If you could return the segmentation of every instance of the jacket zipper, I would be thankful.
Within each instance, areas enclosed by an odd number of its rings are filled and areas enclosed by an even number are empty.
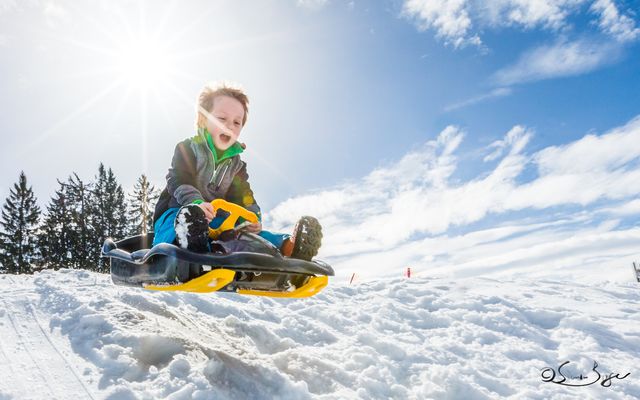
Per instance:
[[[230,162],[228,162],[225,164],[225,168],[220,175],[220,176],[216,185],[214,191],[217,191],[219,188],[229,167]],[[221,165],[220,167],[222,167]]]
[[[212,150],[211,149],[207,144],[206,147],[211,155],[211,157],[213,164],[213,168],[214,170],[212,176],[209,181],[209,183],[213,183],[214,179],[215,179],[216,175],[217,168],[221,168],[223,166],[221,165],[216,165],[215,157]],[[214,191],[218,190],[222,182],[222,179],[226,173],[229,166],[229,162],[227,162],[225,166],[226,167],[220,178],[216,184]],[[205,137],[205,141],[206,143],[206,139]],[[222,162],[219,163],[222,164]]]

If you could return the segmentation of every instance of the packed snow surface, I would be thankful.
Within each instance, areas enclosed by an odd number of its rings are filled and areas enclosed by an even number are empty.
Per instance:
[[[349,285],[333,282],[324,292],[310,299],[276,299],[225,294],[202,295],[171,292],[156,292],[113,286],[108,276],[81,271],[64,270],[43,272],[32,276],[0,276],[0,399],[306,399],[392,398],[397,399],[550,399],[599,398],[640,399],[640,288],[637,284],[608,282],[589,286],[565,281],[468,278],[456,281],[444,279],[408,278]],[[544,368],[557,369],[565,360],[566,383],[594,382],[589,386],[577,387],[542,381]]]

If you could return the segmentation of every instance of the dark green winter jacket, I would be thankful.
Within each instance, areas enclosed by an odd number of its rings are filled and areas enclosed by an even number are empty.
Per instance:
[[[218,157],[209,133],[206,129],[199,129],[198,134],[177,144],[167,176],[167,185],[161,194],[154,212],[154,222],[168,209],[193,203],[208,202],[220,198],[242,206],[257,214],[261,220],[260,209],[254,198],[249,184],[246,163],[241,160],[240,155],[245,147],[237,142]]]

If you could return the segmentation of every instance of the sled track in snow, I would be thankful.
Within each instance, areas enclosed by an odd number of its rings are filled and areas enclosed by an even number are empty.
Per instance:
[[[53,348],[60,358],[64,363],[66,365],[67,369],[71,371],[73,375],[83,388],[85,393],[87,394],[90,399],[94,399],[90,391],[86,386],[71,363],[67,359],[54,344],[50,336],[46,331],[40,322],[37,316],[33,306],[29,301],[29,310],[33,318],[36,322],[40,330],[43,335],[47,340],[52,350]]]
[[[49,335],[40,322],[32,305],[29,300],[23,300],[12,302],[2,298],[5,308],[4,315],[0,314],[0,335],[3,339],[1,354],[7,360],[0,365],[0,370],[3,376],[10,376],[12,384],[19,386],[19,393],[39,393],[34,397],[27,398],[38,399],[42,393],[49,393],[51,399],[95,399],[67,358],[60,352]],[[35,370],[23,368],[24,360],[35,366]]]
[[[30,344],[25,342],[24,333],[17,325],[15,316],[7,301],[3,301],[5,308],[5,320],[8,321],[12,331],[8,334],[4,330],[0,330],[2,333],[1,337],[9,339],[5,343],[6,350],[2,352],[7,356],[7,364],[14,373],[12,377],[12,381],[24,387],[26,382],[29,382],[29,386],[33,388],[42,389],[50,394],[52,398],[58,398],[52,390],[52,383],[49,375],[44,372],[41,367],[41,363],[36,360],[33,353],[29,348]],[[26,371],[23,371],[19,368],[13,368],[13,365],[22,361],[26,356],[30,360],[32,365],[36,366],[38,376],[34,377],[29,374],[31,376],[21,376],[21,374],[27,375]],[[5,327],[6,323],[2,323],[0,329]],[[34,390],[34,392],[40,392],[40,390]],[[13,343],[10,339],[14,339]]]
[[[9,376],[14,377],[18,375],[19,369],[15,368],[14,362],[10,356],[11,353],[9,349],[10,344],[9,339],[13,336],[9,336],[6,332],[11,330],[4,328],[7,321],[10,323],[13,329],[13,333],[17,334],[17,330],[6,306],[6,302],[2,302],[5,303],[5,309],[3,313],[0,309],[0,339],[0,355],[2,358],[0,361],[0,376],[7,377]],[[19,386],[20,392],[24,392],[24,385],[21,380],[15,380],[13,383]]]

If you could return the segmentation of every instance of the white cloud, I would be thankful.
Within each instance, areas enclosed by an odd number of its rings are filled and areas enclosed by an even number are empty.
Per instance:
[[[66,24],[70,23],[70,18],[71,14],[63,4],[68,2],[61,0],[35,0],[18,2],[14,0],[0,0],[0,16],[4,13],[19,11],[32,8],[42,13],[45,23],[50,27],[56,27],[62,24]]]
[[[533,133],[523,126],[518,125],[514,127],[506,134],[504,139],[495,141],[488,146],[489,149],[493,149],[491,153],[484,157],[483,161],[487,162],[492,161],[500,157],[506,149],[510,148],[513,149],[515,143],[520,143],[520,146],[524,146]],[[522,140],[526,138],[526,141]]]
[[[524,53],[516,63],[496,72],[493,77],[493,81],[500,85],[506,85],[581,74],[592,71],[602,66],[615,62],[621,50],[619,45],[613,43],[597,42],[592,42],[585,40],[571,42],[562,42],[554,45],[537,47]]]
[[[640,121],[639,117],[602,135],[589,135],[566,145],[549,147],[530,155],[525,152],[533,133],[525,126],[515,126],[489,147],[492,152],[487,159],[498,160],[497,165],[488,171],[479,171],[476,177],[465,181],[454,180],[453,175],[459,163],[456,152],[464,137],[464,132],[450,125],[434,140],[409,153],[393,164],[378,168],[360,180],[346,183],[338,187],[286,201],[267,214],[269,226],[277,230],[289,230],[300,214],[316,215],[323,223],[325,235],[321,255],[348,272],[380,274],[387,268],[403,268],[409,265],[449,268],[457,274],[464,275],[483,268],[492,268],[503,273],[512,265],[528,269],[541,262],[556,265],[571,265],[598,260],[613,263],[618,254],[627,258],[631,253],[631,244],[640,234],[640,230],[617,231],[618,219],[593,227],[598,217],[607,214],[620,218],[635,212],[640,191]],[[501,227],[476,229],[474,223],[489,223],[488,215],[512,222]],[[538,174],[522,183],[522,173],[530,165]],[[453,227],[470,233],[449,235]]]
[[[622,204],[618,204],[598,210],[598,212],[609,214],[615,216],[625,216],[640,215],[640,199],[635,199],[630,201],[629,201]]]
[[[297,0],[296,4],[300,7],[311,10],[317,10],[322,8],[326,5],[328,4],[328,0]]]
[[[419,30],[433,30],[437,38],[456,48],[473,45],[485,48],[479,33],[484,31],[511,28],[524,30],[541,29],[558,34],[555,44],[542,46],[526,51],[517,62],[495,73],[492,80],[496,85],[507,86],[519,83],[583,74],[615,62],[619,57],[625,44],[640,39],[640,30],[633,16],[620,11],[614,0],[496,0],[492,1],[470,0],[404,0],[402,14],[416,23]],[[499,92],[493,92],[445,107],[446,112],[492,98],[505,95]],[[589,26],[596,29],[578,31],[572,21],[584,18],[585,14],[591,18]],[[562,39],[572,32],[579,32],[574,37],[582,38],[572,41]]]
[[[70,20],[70,13],[59,3],[51,1],[45,3],[43,10],[46,22],[50,27],[55,27],[62,23],[68,23]]]
[[[489,2],[475,3],[474,6],[478,11],[479,19],[486,22],[493,27],[508,26],[521,26],[526,29],[541,27],[556,30],[564,27],[567,23],[567,17],[573,12],[577,10],[579,5],[585,0],[499,0]]]
[[[536,154],[536,161],[541,175],[603,172],[616,171],[624,167],[640,155],[640,118],[635,118],[625,125],[611,130],[604,135],[589,134],[579,140],[566,145],[549,147]]]
[[[455,47],[459,47],[468,44],[480,45],[481,43],[479,36],[470,34],[472,27],[472,20],[470,16],[469,2],[462,0],[450,1],[408,0],[404,2],[403,11],[407,16],[415,18],[419,28],[422,30],[433,29],[436,31],[436,36]]]
[[[404,15],[414,19],[421,30],[431,29],[435,30],[436,36],[455,47],[471,44],[480,46],[481,40],[477,32],[485,28],[518,27],[528,29],[539,27],[553,30],[557,30],[567,25],[566,18],[585,0],[500,0],[488,2],[477,0],[405,0],[403,8]]]
[[[500,87],[494,89],[488,93],[477,96],[471,98],[445,107],[444,111],[448,112],[479,103],[490,99],[508,96],[512,93],[512,89],[507,87]]]
[[[574,204],[587,205],[601,199],[621,199],[640,194],[640,188],[637,184],[640,180],[640,169],[636,167],[640,156],[640,118],[635,118],[623,127],[616,128],[601,136],[587,135],[578,141],[562,146],[554,146],[542,150],[532,157],[538,169],[538,179],[520,186],[510,194],[505,203],[508,209],[518,209],[526,207],[544,208],[564,204]]]
[[[585,0],[495,0],[491,1],[473,0],[404,0],[402,15],[414,20],[420,30],[434,30],[436,36],[448,44],[458,47],[469,45],[481,45],[480,32],[487,29],[498,29],[508,27],[518,28],[526,30],[538,28],[556,32],[561,32],[573,28],[570,18],[583,12],[584,5],[592,2]],[[601,32],[611,35],[621,40],[632,40],[639,35],[634,21],[630,16],[621,15],[613,0],[597,0],[589,9],[600,18],[597,25]]]
[[[596,0],[591,7],[591,11],[599,15],[600,17],[598,24],[602,31],[614,37],[621,42],[625,42],[634,40],[640,36],[640,29],[636,27],[636,23],[631,17],[621,14],[615,4],[612,0]]]
[[[614,229],[616,220],[591,229],[578,225],[573,225],[574,231],[549,227],[514,238],[472,246],[466,246],[444,256],[442,261],[429,273],[439,275],[446,275],[459,277],[472,276],[519,276],[540,277],[551,276],[556,279],[563,276],[572,279],[585,277],[589,280],[603,281],[612,278],[623,281],[630,280],[631,275],[627,272],[637,250],[637,242],[640,238],[640,229],[636,228],[618,231]]]
[[[17,8],[17,4],[16,0],[0,0],[0,15],[5,12],[13,10]]]

